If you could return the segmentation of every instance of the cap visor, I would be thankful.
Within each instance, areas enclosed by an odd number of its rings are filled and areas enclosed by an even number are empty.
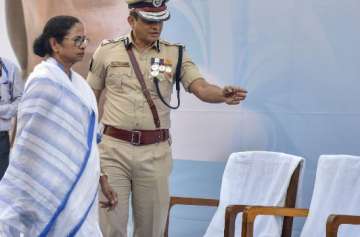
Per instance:
[[[155,22],[159,22],[168,20],[170,17],[170,13],[168,9],[166,9],[166,10],[158,12],[152,12],[138,11],[138,15],[143,19],[147,21]]]

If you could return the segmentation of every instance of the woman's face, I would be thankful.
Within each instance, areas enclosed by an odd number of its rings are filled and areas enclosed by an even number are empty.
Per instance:
[[[82,60],[85,54],[85,49],[87,46],[87,39],[85,35],[85,30],[83,24],[79,23],[76,23],[68,32],[68,34],[66,35],[61,43],[56,43],[56,47],[53,47],[54,54],[53,56],[61,60],[63,63],[68,64],[73,64]]]

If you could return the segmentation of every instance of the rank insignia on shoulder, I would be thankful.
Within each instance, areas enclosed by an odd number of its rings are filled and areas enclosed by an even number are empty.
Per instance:
[[[124,36],[120,37],[116,40],[123,42],[126,49],[127,48],[130,46],[130,40],[128,36]]]
[[[116,43],[123,41],[128,40],[128,37],[126,36],[122,37],[121,37],[114,39],[106,39],[102,41],[101,46],[104,46],[109,44]]]
[[[113,40],[107,39],[106,39],[102,41],[101,46],[104,46],[113,42]]]
[[[172,43],[164,40],[160,40],[160,43],[170,46],[182,46],[184,49],[185,47],[186,46],[180,43]]]

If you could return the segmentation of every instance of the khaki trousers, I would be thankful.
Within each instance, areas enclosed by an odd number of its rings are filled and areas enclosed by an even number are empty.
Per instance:
[[[163,237],[169,204],[169,187],[168,180],[172,167],[171,147],[169,142],[163,142],[156,144],[141,146],[134,146],[127,142],[104,135],[102,141],[99,146],[101,161],[101,167],[104,173],[108,175],[109,182],[113,189],[117,192],[119,201],[117,207],[112,211],[100,210],[100,221],[101,227],[104,237],[127,237],[127,230],[129,203],[130,192],[133,212],[134,232],[134,237]]]

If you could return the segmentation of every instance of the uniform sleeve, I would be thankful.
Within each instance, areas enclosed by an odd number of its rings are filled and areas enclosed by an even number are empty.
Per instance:
[[[89,72],[87,76],[87,81],[92,89],[96,90],[100,90],[104,89],[105,85],[106,66],[105,65],[103,59],[105,58],[102,56],[103,52],[102,46],[99,46],[93,55],[90,64]]]
[[[9,69],[9,74],[10,92],[12,95],[9,102],[0,106],[0,118],[7,120],[10,119],[16,115],[19,102],[20,102],[24,87],[24,82],[22,78],[21,74],[18,68],[15,64],[11,63],[8,63],[7,65]]]
[[[189,92],[189,88],[190,86],[195,80],[203,78],[203,77],[198,68],[192,60],[186,50],[184,49],[183,59],[181,71],[181,81],[186,91]]]

